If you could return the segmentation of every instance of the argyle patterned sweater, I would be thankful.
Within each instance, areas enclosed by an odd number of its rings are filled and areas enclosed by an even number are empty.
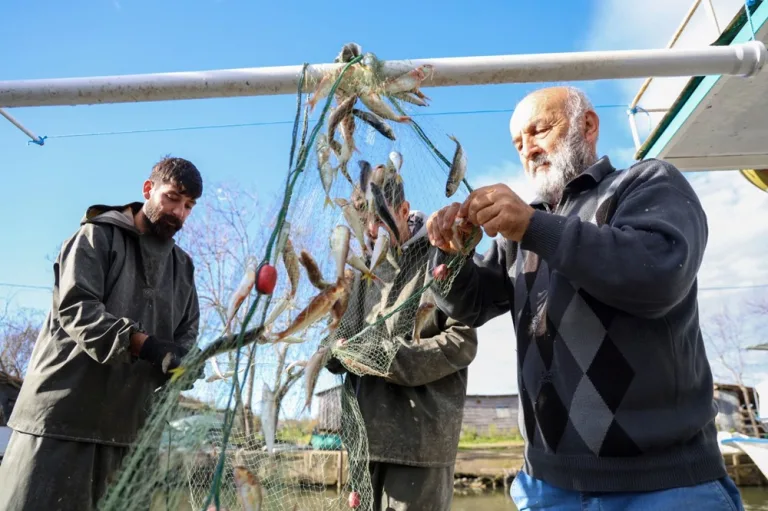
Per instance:
[[[536,210],[520,244],[499,237],[485,255],[473,254],[460,270],[447,296],[437,298],[437,304],[446,314],[471,327],[478,327],[500,314],[512,313],[517,343],[520,430],[526,442],[524,471],[557,487],[580,491],[650,491],[711,481],[727,475],[716,439],[713,381],[699,325],[697,301],[697,275],[708,238],[707,218],[692,187],[678,170],[666,162],[650,159],[618,172],[606,156],[568,183],[562,201],[552,209],[539,201],[531,204]],[[433,266],[447,261],[445,253],[434,248]]]

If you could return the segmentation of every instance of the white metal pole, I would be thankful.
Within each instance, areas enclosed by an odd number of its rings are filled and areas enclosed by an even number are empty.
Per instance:
[[[44,143],[44,139],[36,135],[31,131],[25,127],[18,121],[9,113],[1,108],[0,109],[0,114],[4,117],[30,138],[32,142],[42,146]]]
[[[424,87],[517,83],[579,81],[657,76],[753,75],[761,69],[766,59],[766,47],[761,41],[752,41],[732,46],[709,46],[697,49],[669,49],[587,52],[427,59],[404,61],[384,61],[383,73],[392,77],[420,64],[432,64],[434,72],[423,82]],[[137,102],[246,96],[292,94],[296,92],[302,66],[273,67],[98,77],[0,81],[0,107],[45,106]],[[310,91],[322,72],[337,68],[342,64],[309,65],[310,80],[306,90]]]
[[[638,130],[636,118],[636,111],[634,108],[627,111],[628,115],[631,133],[636,150],[639,150],[642,144],[641,143]]]

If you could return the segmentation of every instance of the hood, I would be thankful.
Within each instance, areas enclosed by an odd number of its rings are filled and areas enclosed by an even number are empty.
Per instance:
[[[410,230],[411,236],[402,246],[403,251],[404,250],[411,245],[426,237],[427,232],[426,225],[427,216],[422,211],[414,210],[409,213],[408,224]]]
[[[87,223],[112,225],[133,233],[140,234],[135,225],[133,215],[141,209],[142,203],[138,202],[135,202],[124,205],[115,206],[103,205],[93,205],[89,207],[80,222],[80,226]]]

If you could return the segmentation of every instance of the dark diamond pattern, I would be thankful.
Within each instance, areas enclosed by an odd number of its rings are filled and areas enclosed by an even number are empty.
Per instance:
[[[611,411],[615,413],[624,397],[634,377],[635,373],[625,358],[620,352],[610,337],[606,336],[597,352],[591,365],[586,374],[592,382],[595,388]]]
[[[550,381],[544,381],[541,386],[535,405],[536,411],[536,419],[548,448],[553,452],[557,451],[558,446],[569,420],[568,411],[557,393],[556,389]]]
[[[639,455],[643,453],[614,418],[607,432],[600,450],[599,456],[612,457],[631,457]]]
[[[548,370],[551,368],[553,359],[554,349],[554,343],[557,331],[550,318],[547,315],[543,320],[546,324],[546,329],[543,334],[535,338],[543,363]]]
[[[535,442],[536,418],[535,412],[529,396],[529,390],[523,386],[520,390],[520,399],[524,415],[525,433],[532,446],[536,447]]]
[[[612,322],[616,315],[616,310],[597,300],[593,297],[583,290],[579,290],[578,293],[600,321],[605,329],[609,330]]]

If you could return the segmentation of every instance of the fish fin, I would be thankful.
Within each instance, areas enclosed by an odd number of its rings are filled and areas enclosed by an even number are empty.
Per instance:
[[[334,203],[330,198],[327,194],[324,203],[324,209],[328,207],[329,205],[333,207],[334,207]]]
[[[170,379],[170,383],[174,383],[186,372],[185,368],[180,366],[180,367],[175,368],[168,371],[171,375]]]

